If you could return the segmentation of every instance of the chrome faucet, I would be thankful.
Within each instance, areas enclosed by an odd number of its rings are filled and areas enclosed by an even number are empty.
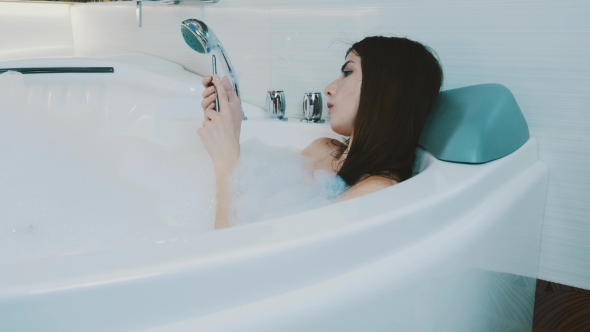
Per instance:
[[[187,19],[181,23],[181,31],[187,45],[199,53],[204,54],[215,53],[217,59],[222,59],[226,67],[235,92],[238,97],[241,101],[237,78],[234,69],[228,56],[219,40],[213,32],[204,22],[196,19]],[[247,119],[243,113],[243,120]]]

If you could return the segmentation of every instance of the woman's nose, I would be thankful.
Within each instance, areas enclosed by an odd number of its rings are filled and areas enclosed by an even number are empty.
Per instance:
[[[323,92],[324,92],[325,95],[329,97],[333,96],[333,95],[335,91],[335,86],[334,81],[327,86],[326,87]]]

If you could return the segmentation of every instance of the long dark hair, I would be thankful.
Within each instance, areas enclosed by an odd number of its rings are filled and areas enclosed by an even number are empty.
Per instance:
[[[382,176],[401,182],[411,177],[419,138],[427,118],[435,104],[443,81],[443,72],[433,50],[417,42],[406,38],[374,36],[364,39],[352,45],[347,54],[352,51],[361,58],[362,81],[358,111],[354,123],[354,137],[344,160],[337,174],[350,186],[372,175]],[[346,139],[337,151],[335,157],[341,157],[349,145]]]

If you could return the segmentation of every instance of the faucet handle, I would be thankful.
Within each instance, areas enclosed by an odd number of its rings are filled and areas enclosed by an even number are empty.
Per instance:
[[[287,121],[288,119],[284,117],[286,105],[284,92],[281,90],[270,90],[267,92],[266,103],[266,109],[269,117],[275,119],[284,120],[282,121]]]
[[[303,119],[301,119],[301,122],[322,123],[326,121],[322,119],[321,120],[323,103],[322,102],[322,97],[320,92],[310,92],[304,93],[303,104]]]

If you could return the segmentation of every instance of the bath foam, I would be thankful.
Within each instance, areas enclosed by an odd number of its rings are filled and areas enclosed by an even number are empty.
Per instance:
[[[297,148],[273,147],[266,144],[257,138],[251,138],[241,144],[241,153],[238,166],[229,180],[231,201],[230,206],[229,225],[238,225],[275,218],[331,204],[347,187],[346,183],[338,176],[323,170],[312,171],[312,160],[302,155]]]
[[[21,73],[7,72],[0,75],[0,212],[0,263],[72,254],[137,243],[172,241],[183,241],[192,234],[213,230],[216,206],[214,172],[212,161],[193,130],[192,143],[179,148],[170,148],[139,137],[120,135],[109,135],[104,114],[91,105],[75,109],[65,109],[58,113],[27,104],[28,92]],[[347,187],[342,180],[325,171],[311,172],[311,162],[296,149],[271,147],[256,138],[242,143],[240,163],[231,182],[234,195],[231,224],[239,225],[298,212],[329,204]]]
[[[214,183],[211,179],[213,170],[205,151],[168,149],[158,144],[137,137],[107,134],[104,118],[94,107],[66,110],[59,114],[50,114],[45,110],[33,108],[26,104],[27,92],[20,73],[8,72],[0,76],[0,212],[0,263],[88,251],[141,242],[158,242],[170,240],[179,240],[198,232],[212,230],[214,225]]]

